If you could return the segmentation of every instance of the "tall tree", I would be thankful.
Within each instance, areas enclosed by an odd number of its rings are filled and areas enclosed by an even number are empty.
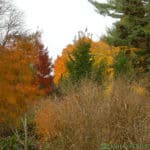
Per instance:
[[[35,43],[36,39],[34,34],[34,36],[25,36],[23,37],[19,36],[11,37],[10,42],[7,47],[1,47],[0,62],[0,115],[0,125],[4,124],[2,123],[7,123],[7,125],[13,124],[20,117],[24,114],[34,101],[38,99],[42,94],[42,93],[39,89],[35,83],[36,79],[36,73],[34,67],[33,69],[33,64],[36,64],[37,60],[36,61],[37,49]]]
[[[63,49],[61,56],[58,56],[54,63],[54,83],[57,84],[58,84],[61,79],[62,81],[62,79],[67,77],[68,75],[67,69],[66,66],[66,62],[70,60],[69,57],[71,52],[72,53],[73,51],[75,46],[70,44],[68,45],[67,46],[67,47]]]
[[[135,68],[137,68],[136,70],[140,70],[138,68],[144,68],[142,69],[142,73],[150,71],[150,58],[149,60],[150,54],[150,4],[150,0],[108,0],[107,3],[100,3],[96,1],[90,0],[89,0],[96,8],[97,12],[105,16],[106,15],[115,18],[120,18],[118,19],[120,20],[115,23],[113,28],[108,30],[108,34],[103,38],[110,44],[116,46],[124,46],[140,48],[142,50],[136,53],[138,58],[137,59],[134,63]]]
[[[108,35],[104,37],[106,41],[113,45],[117,46],[121,46],[125,45],[133,47],[143,48],[146,49],[150,47],[150,42],[149,44],[150,38],[150,8],[150,1],[148,0],[108,0],[107,3],[100,3],[96,1],[90,0],[89,0],[96,8],[97,12],[105,16],[106,15],[114,18],[118,18],[121,19],[114,24],[114,28],[108,31]]]

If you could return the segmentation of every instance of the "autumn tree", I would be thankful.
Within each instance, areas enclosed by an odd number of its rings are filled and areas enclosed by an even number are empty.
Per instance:
[[[37,99],[41,97],[42,93],[37,86],[36,82],[36,73],[34,68],[34,64],[36,64],[37,60],[37,49],[36,45],[37,35],[31,35],[27,36],[14,36],[10,38],[7,47],[1,47],[0,62],[0,73],[1,71],[0,78],[0,123],[1,125],[5,124],[5,127],[8,127],[8,125],[14,125],[18,119],[19,118],[20,118]]]
[[[75,46],[71,44],[67,45],[67,47],[63,49],[62,53],[59,57],[58,55],[54,63],[54,83],[57,84],[61,81],[59,80],[64,80],[62,79],[68,77],[68,73],[66,65],[67,61],[69,61],[70,52],[71,53],[72,53],[74,49]]]
[[[118,50],[119,49],[114,49],[112,50],[111,46],[110,46],[103,41],[94,42],[93,40],[89,38],[86,38],[81,40],[81,39],[76,41],[74,44],[75,45],[69,45],[64,49],[63,50],[61,56],[58,56],[54,64],[54,83],[58,85],[59,81],[69,77],[69,73],[67,67],[67,62],[72,60],[73,58],[73,53],[75,49],[76,51],[76,46],[81,42],[89,43],[90,45],[88,52],[91,58],[90,59],[92,63],[91,76],[92,79],[97,81],[100,80],[105,76],[107,78],[109,75],[111,79],[112,78],[113,70],[111,64],[112,66],[113,60],[113,55],[117,54]],[[83,59],[84,62],[84,56],[82,59]],[[104,65],[105,64],[107,65]]]
[[[131,48],[127,46],[120,46],[116,47],[108,45],[106,42],[102,40],[95,42],[93,40],[89,39],[84,39],[86,43],[90,42],[90,46],[89,53],[91,57],[92,63],[90,78],[95,81],[101,83],[106,80],[110,80],[111,81],[113,79],[114,75],[118,74],[118,72],[123,72],[118,69],[126,70],[126,74],[129,70],[129,73],[132,69],[130,67],[130,66],[133,67],[133,65],[131,63],[134,58],[136,57],[135,53],[140,50],[136,48]],[[54,64],[54,83],[57,84],[62,80],[66,78],[68,79],[69,77],[69,72],[67,66],[67,62],[70,61],[74,61],[74,50],[76,50],[77,46],[79,41],[75,41],[77,42],[73,44],[75,45],[69,45],[64,49],[63,50],[61,56],[58,56]],[[125,64],[121,62],[123,57],[124,57],[127,59],[130,70],[127,69]],[[120,55],[120,54],[122,51],[124,55]],[[83,62],[85,57],[83,57]],[[123,66],[120,65],[122,64]]]
[[[91,46],[90,50],[93,57],[92,74],[92,79],[100,83],[103,83],[101,82],[105,80],[103,79],[112,79],[113,75],[113,70],[112,66],[113,60],[113,56],[114,56],[116,51],[110,46],[105,42],[101,40],[97,42],[95,42],[93,41],[91,45]]]
[[[38,82],[40,89],[43,89],[44,90],[46,95],[51,93],[52,91],[52,86],[53,78],[51,72],[52,74],[52,69],[53,67],[51,59],[49,58],[47,49],[45,49],[43,45],[40,43],[38,43],[39,50],[38,55],[38,64],[36,65],[37,67],[37,72]]]

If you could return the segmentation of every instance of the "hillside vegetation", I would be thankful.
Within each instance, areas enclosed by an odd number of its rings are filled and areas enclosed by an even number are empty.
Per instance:
[[[121,149],[150,149],[150,87],[150,29],[149,25],[150,15],[150,4],[149,0],[111,0],[106,3],[100,3],[95,1],[89,0],[90,3],[95,6],[98,13],[118,19],[112,28],[108,30],[107,34],[96,42],[92,38],[92,34],[87,31],[78,33],[73,43],[67,45],[53,63],[51,58],[49,58],[48,51],[42,42],[40,31],[31,34],[24,29],[23,19],[21,17],[21,12],[16,9],[11,2],[4,0],[0,0],[0,23],[4,23],[0,28],[0,34],[2,35],[0,39],[0,150],[98,150],[119,149],[111,146],[117,146]]]

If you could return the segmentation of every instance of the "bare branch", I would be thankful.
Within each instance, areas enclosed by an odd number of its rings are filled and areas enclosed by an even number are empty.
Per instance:
[[[23,22],[24,24],[23,18],[23,14],[20,10],[16,9],[14,5],[6,0],[0,0],[0,44],[4,46],[6,45],[7,41],[7,37],[10,35],[19,35],[17,34],[22,33],[23,29]]]

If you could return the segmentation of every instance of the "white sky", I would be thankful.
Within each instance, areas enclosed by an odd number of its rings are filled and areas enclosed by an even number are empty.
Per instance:
[[[53,59],[55,59],[57,55],[61,54],[62,49],[64,48],[73,41],[75,35],[77,35],[78,31],[84,31],[86,27],[87,29],[88,27],[88,32],[92,33],[95,40],[99,39],[100,36],[106,33],[106,28],[111,26],[113,22],[113,20],[112,19],[108,17],[104,17],[96,13],[93,6],[87,1],[89,0],[14,0],[19,9],[23,10],[25,14],[25,23],[27,24],[27,28],[31,29],[31,31],[34,31],[39,30],[43,32],[42,38],[45,46],[48,47],[49,53],[51,57],[52,55]],[[98,0],[99,2],[103,2],[107,0]]]

